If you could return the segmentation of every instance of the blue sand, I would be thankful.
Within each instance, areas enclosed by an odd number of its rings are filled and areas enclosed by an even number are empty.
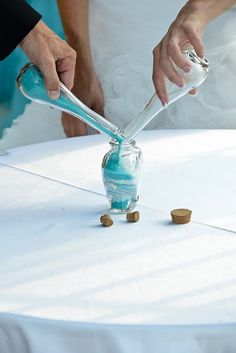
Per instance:
[[[112,209],[121,210],[126,210],[129,208],[130,204],[137,201],[137,194],[136,175],[126,168],[124,166],[122,163],[122,158],[120,154],[120,149],[123,147],[119,147],[115,153],[115,151],[109,155],[108,159],[105,163],[103,171],[103,178],[108,198],[110,198],[111,206]]]

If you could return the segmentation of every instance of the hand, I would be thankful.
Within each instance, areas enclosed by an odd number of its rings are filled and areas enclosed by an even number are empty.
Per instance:
[[[165,75],[172,82],[180,87],[184,85],[183,79],[179,76],[174,68],[173,63],[185,71],[185,72],[189,72],[191,67],[188,61],[182,54],[181,49],[187,45],[191,45],[195,49],[198,56],[203,57],[204,50],[203,43],[201,38],[205,27],[207,23],[207,21],[201,8],[191,1],[189,1],[183,8],[178,15],[175,21],[171,25],[167,33],[158,45],[154,48],[153,53],[154,58],[153,63],[153,81],[157,94],[163,105],[168,104],[168,97],[165,85]],[[197,94],[195,89],[189,92],[191,94]]]
[[[78,64],[76,68],[76,72],[75,83],[74,87],[72,91],[80,100],[90,108],[99,114],[103,116],[104,114],[103,108],[104,104],[104,100],[102,88],[100,83],[95,73],[93,72],[89,72],[83,67]],[[82,136],[87,134],[87,125],[83,122],[72,116],[66,113],[62,113],[62,121],[63,127],[65,132],[68,137]]]
[[[49,96],[53,99],[57,99],[60,94],[59,80],[65,84],[69,89],[73,88],[76,58],[76,53],[65,41],[61,39],[40,20],[37,25],[31,31],[22,41],[20,44],[21,47],[29,58],[41,71],[44,77],[45,83]]]

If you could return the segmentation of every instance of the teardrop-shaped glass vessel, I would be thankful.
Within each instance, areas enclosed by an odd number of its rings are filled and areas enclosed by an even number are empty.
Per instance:
[[[61,82],[60,85],[60,94],[59,98],[54,100],[49,97],[44,81],[42,74],[36,66],[28,62],[21,70],[17,78],[17,83],[18,87],[23,94],[25,96],[31,100],[39,103],[48,105],[70,114],[83,121],[97,130],[104,133],[120,142],[124,139],[121,132],[119,128],[89,108],[83,103],[66,88]]]
[[[176,66],[175,65],[175,69],[185,82],[184,86],[181,88],[167,80],[166,79],[167,93],[169,97],[169,101],[168,105],[173,103],[188,93],[191,89],[196,88],[202,84],[205,80],[207,76],[209,68],[208,61],[204,58],[199,58],[196,53],[194,49],[190,48],[185,48],[182,52],[186,59],[190,61],[191,69],[189,73],[185,72]],[[123,131],[125,139],[130,140],[134,138],[138,133],[144,129],[146,125],[156,117],[165,107],[163,106],[156,93],[155,92],[142,112],[139,114],[129,124]]]

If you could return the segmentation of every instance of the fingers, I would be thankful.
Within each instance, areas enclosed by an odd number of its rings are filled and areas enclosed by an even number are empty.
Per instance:
[[[197,88],[196,90],[195,88],[190,91],[189,90],[189,94],[193,97],[196,97],[198,94]]]
[[[163,105],[168,104],[168,97],[165,84],[165,75],[172,82],[180,87],[183,87],[184,83],[183,79],[178,75],[174,68],[167,51],[166,40],[163,40],[153,51],[154,58],[153,63],[153,81],[157,94]]]
[[[70,137],[70,130],[69,123],[67,118],[68,114],[64,113],[62,113],[61,120],[64,131],[67,137]]]
[[[75,134],[75,136],[83,136],[87,135],[87,126],[84,122],[80,122],[79,123],[78,118],[76,124],[74,128]]]
[[[44,59],[41,63],[37,64],[43,75],[45,83],[46,89],[47,87],[48,94],[51,99],[55,99],[59,98],[60,92],[60,84],[59,79],[56,68],[56,65],[53,59],[49,54],[47,59],[45,54]]]
[[[158,58],[157,60],[154,56],[153,75],[153,80],[154,86],[156,90],[157,95],[159,98],[162,104],[163,105],[168,104],[168,97],[165,84],[165,76],[159,65]]]
[[[203,42],[200,36],[196,30],[192,25],[191,23],[187,22],[183,24],[183,28],[189,41],[192,45],[194,48],[196,52],[199,57],[203,57],[204,55],[204,47]]]
[[[75,71],[76,59],[76,52],[68,46],[66,49],[67,52],[62,55],[62,58],[58,59],[56,63],[57,71],[61,81],[67,87],[71,90],[73,88],[74,82]]]
[[[104,116],[104,107],[102,103],[103,102],[96,102],[92,105],[91,109],[93,110],[97,113],[102,116]]]
[[[168,48],[167,48],[169,56],[173,61],[176,65],[178,67],[188,73],[190,71],[191,67],[191,66],[188,60],[184,57],[179,44],[174,38],[172,40],[171,38],[168,44]]]
[[[59,98],[60,94],[60,81],[66,85],[69,89],[72,89],[74,82],[76,55],[75,51],[66,45],[60,53],[56,53],[53,55],[49,54],[47,59],[45,53],[42,62],[38,65],[43,75],[48,93],[51,99],[55,99]],[[56,56],[60,56],[59,60]]]
[[[168,53],[168,47],[167,49],[168,42],[168,38],[164,38],[163,42],[162,40],[161,50],[159,58],[160,58],[159,61],[160,65],[168,79],[173,83],[180,87],[184,86],[184,82],[182,78],[178,75],[173,66],[173,64],[170,57]]]
[[[60,80],[70,89],[73,87],[76,58],[76,52],[63,40],[52,31],[43,21],[39,21],[33,30],[29,33],[21,44],[22,48],[33,64],[34,63],[39,68],[43,75],[49,96],[53,99],[57,99],[60,94]]]
[[[87,134],[87,129],[86,124],[82,121],[81,121],[74,117],[69,115],[70,114],[63,113],[62,116],[62,123],[65,134],[69,137],[83,136]]]
[[[48,53],[48,60],[45,53],[40,67],[45,80],[45,84],[49,94],[50,98],[55,99],[59,98],[60,94],[60,81],[66,85],[70,89],[72,89],[74,82],[75,71],[76,57],[76,53],[67,43],[56,36],[57,37],[53,37],[55,43],[51,42],[50,52]]]
[[[168,98],[165,85],[165,76],[173,83],[180,87],[183,87],[184,81],[174,68],[174,64],[183,70],[187,73],[191,71],[191,64],[183,55],[181,50],[186,43],[190,43],[195,49],[198,56],[203,57],[204,49],[202,40],[196,29],[191,22],[187,21],[180,25],[172,25],[171,29],[153,51],[154,60],[153,61],[153,81],[157,94],[163,105],[168,103]],[[189,93],[195,96],[196,90],[194,90]]]

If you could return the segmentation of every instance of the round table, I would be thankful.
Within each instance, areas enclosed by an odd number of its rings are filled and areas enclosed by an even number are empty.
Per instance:
[[[108,140],[100,135],[61,140],[17,148],[0,157],[0,183],[1,187],[0,214],[1,229],[0,246],[1,267],[0,272],[0,353],[7,353],[73,353],[77,352],[106,353],[163,353],[234,352],[236,341],[236,253],[235,180],[236,131],[226,130],[169,130],[165,131],[145,131],[137,138],[137,145],[142,149],[144,156],[143,177],[138,208],[142,217],[138,223],[132,224],[127,222],[124,215],[113,215],[114,225],[110,228],[104,228],[99,223],[100,215],[106,212],[107,202],[104,196],[100,167],[103,156],[108,149]],[[173,225],[170,221],[170,210],[177,207],[191,208],[193,212],[192,222],[186,225]]]

